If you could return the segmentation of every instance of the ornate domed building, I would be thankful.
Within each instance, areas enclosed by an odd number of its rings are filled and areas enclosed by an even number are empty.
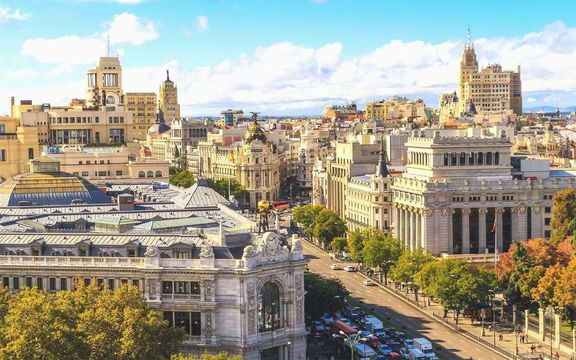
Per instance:
[[[47,157],[42,157],[31,161],[31,173],[20,175],[11,180],[4,183],[0,186],[0,206],[4,207],[9,206],[44,205],[66,205],[79,203],[96,204],[100,204],[111,203],[111,199],[93,184],[86,180],[78,176],[60,171],[60,161]]]
[[[258,123],[257,120],[256,116],[253,116],[253,121],[249,127],[244,137],[244,140],[246,144],[250,144],[255,141],[259,141],[262,143],[266,143],[267,141],[266,135],[265,135],[264,131]]]

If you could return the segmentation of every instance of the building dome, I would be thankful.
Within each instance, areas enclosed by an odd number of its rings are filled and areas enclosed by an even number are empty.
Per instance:
[[[158,108],[156,116],[156,120],[155,124],[151,126],[148,130],[148,135],[153,136],[155,136],[163,134],[169,131],[170,131],[171,128],[165,123],[164,116],[162,109],[160,107],[160,103],[158,100]]]
[[[254,121],[253,122],[249,127],[245,135],[244,139],[246,143],[250,143],[256,140],[258,140],[264,143],[268,140],[267,139],[263,129],[261,127],[257,122],[256,117],[254,117]]]
[[[96,203],[100,204],[111,203],[111,199],[98,188],[88,181],[78,176],[72,174],[59,171],[54,163],[58,160],[42,158],[33,160],[33,172],[21,175],[0,185],[0,206],[45,205],[69,205],[73,203]],[[37,166],[40,164],[50,164],[50,167]]]

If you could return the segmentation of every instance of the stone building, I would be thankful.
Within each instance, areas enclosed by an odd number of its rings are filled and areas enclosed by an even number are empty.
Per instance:
[[[10,117],[0,117],[0,182],[6,181],[16,175],[24,173],[28,171],[28,161],[39,156],[40,154],[37,129],[32,126],[23,126],[18,119]]]
[[[161,83],[159,89],[159,95],[160,107],[164,113],[166,120],[169,125],[171,124],[172,120],[180,118],[180,106],[178,102],[178,94],[177,87],[171,79],[170,81],[169,73],[166,69],[166,80]]]
[[[128,111],[132,113],[133,129],[133,138],[143,142],[145,142],[148,129],[155,123],[156,115],[157,98],[155,93],[143,92],[133,92],[129,93],[126,93],[126,106]]]
[[[406,121],[416,119],[426,120],[425,105],[423,99],[413,100],[402,97],[392,97],[394,98],[373,102],[367,103],[365,115],[366,119],[376,119],[381,120],[387,125],[397,127],[401,125],[402,120]]]
[[[503,130],[499,136],[486,136],[482,133],[475,137],[443,137],[438,130],[433,136],[425,136],[421,133],[416,133],[407,141],[408,159],[407,170],[402,177],[395,178],[392,186],[394,207],[394,235],[410,249],[421,247],[434,254],[481,254],[487,252],[506,251],[513,241],[542,237],[549,238],[551,233],[552,198],[558,190],[576,187],[576,177],[566,172],[559,173],[552,171],[529,172],[515,171],[514,176],[510,151],[512,144]]]

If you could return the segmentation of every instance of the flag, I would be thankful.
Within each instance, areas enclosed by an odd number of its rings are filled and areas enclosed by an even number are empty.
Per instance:
[[[496,231],[497,222],[497,218],[495,217],[492,229],[491,230],[492,233],[495,233]]]

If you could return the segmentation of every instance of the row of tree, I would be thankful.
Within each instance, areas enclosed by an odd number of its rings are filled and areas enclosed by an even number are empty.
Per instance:
[[[335,238],[344,236],[347,230],[347,227],[343,220],[333,211],[319,205],[307,205],[303,206],[298,206],[293,210],[292,215],[293,221],[302,225],[305,231],[321,241],[325,246],[329,246],[333,239]]]
[[[230,194],[240,201],[246,197],[248,191],[235,179],[221,179],[219,180],[207,179],[208,185],[209,186],[225,198],[228,199]],[[184,188],[190,188],[196,181],[194,175],[188,170],[175,167],[170,167],[169,171],[170,175],[169,180],[170,184]]]
[[[305,295],[305,313],[308,318],[313,319],[319,319],[323,314],[330,313],[334,313],[342,309],[346,306],[346,297],[350,294],[339,279],[330,278],[326,278],[318,274],[306,271],[304,279]]]

